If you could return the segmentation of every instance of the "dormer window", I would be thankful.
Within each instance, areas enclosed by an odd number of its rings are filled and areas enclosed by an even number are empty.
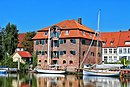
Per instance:
[[[65,34],[68,35],[69,34],[69,30],[66,30]]]
[[[92,37],[92,33],[89,33],[89,36]]]
[[[44,36],[47,36],[47,32],[44,32]]]
[[[113,45],[114,43],[114,41],[110,41],[110,44]]]
[[[82,31],[82,34],[85,35],[85,31]]]
[[[103,46],[106,45],[106,42],[103,42]]]

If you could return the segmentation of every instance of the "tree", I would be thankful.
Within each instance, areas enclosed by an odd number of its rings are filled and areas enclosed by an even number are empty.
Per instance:
[[[17,49],[18,39],[18,33],[17,26],[13,24],[11,26],[10,23],[9,23],[7,24],[5,29],[3,29],[2,42],[2,52],[4,57],[7,55],[12,55],[15,51],[16,47]]]
[[[27,32],[25,36],[24,41],[22,43],[25,49],[31,53],[33,53],[33,42],[32,38],[36,35],[36,32]]]
[[[120,59],[122,65],[123,64],[124,66],[128,66],[129,63],[130,65],[130,62],[124,57]]]

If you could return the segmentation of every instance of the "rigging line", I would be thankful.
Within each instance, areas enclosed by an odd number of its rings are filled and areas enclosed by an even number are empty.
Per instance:
[[[84,57],[82,62],[81,63],[80,68],[82,66],[83,62],[84,62],[86,57],[87,57],[88,53],[89,52],[93,42],[95,37],[97,33],[96,31],[95,33],[90,44],[86,54],[85,57]]]

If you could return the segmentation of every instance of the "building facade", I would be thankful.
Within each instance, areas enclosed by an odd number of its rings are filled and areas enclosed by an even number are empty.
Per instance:
[[[118,32],[107,32],[101,33],[100,37],[103,41],[102,52],[102,60],[105,62],[116,62],[120,60],[120,58],[124,58],[124,57],[128,60],[130,60],[130,31],[122,31]]]
[[[33,37],[34,45],[34,53],[36,53],[38,58],[38,66],[43,67],[41,68],[48,66],[48,62],[49,61],[50,64],[56,64],[61,65],[62,68],[66,68],[65,67],[69,68],[69,67],[74,69],[75,68],[80,68],[78,67],[82,64],[87,64],[100,63],[101,61],[101,43],[99,40],[98,43],[99,43],[97,47],[97,37],[95,36],[95,32],[91,29],[83,25],[81,21],[81,17],[80,19],[79,17],[78,22],[74,20],[66,20],[57,24],[53,25],[38,31],[36,35]],[[50,36],[50,44],[48,44],[48,36]],[[49,51],[48,51],[48,46],[50,46]],[[48,60],[48,58],[49,55],[50,58],[50,60]],[[49,30],[50,28],[50,32],[49,34]],[[98,52],[95,51],[98,50]],[[49,54],[48,56],[48,52],[49,52]]]

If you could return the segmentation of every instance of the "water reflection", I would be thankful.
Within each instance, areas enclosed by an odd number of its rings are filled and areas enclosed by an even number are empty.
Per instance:
[[[27,73],[25,74],[7,74],[2,76],[1,74],[0,77],[0,87],[130,87],[130,79],[128,78],[122,78],[118,79],[120,78],[103,77],[99,77],[85,76],[68,75],[60,75],[56,74],[58,75],[52,74],[31,74]]]

